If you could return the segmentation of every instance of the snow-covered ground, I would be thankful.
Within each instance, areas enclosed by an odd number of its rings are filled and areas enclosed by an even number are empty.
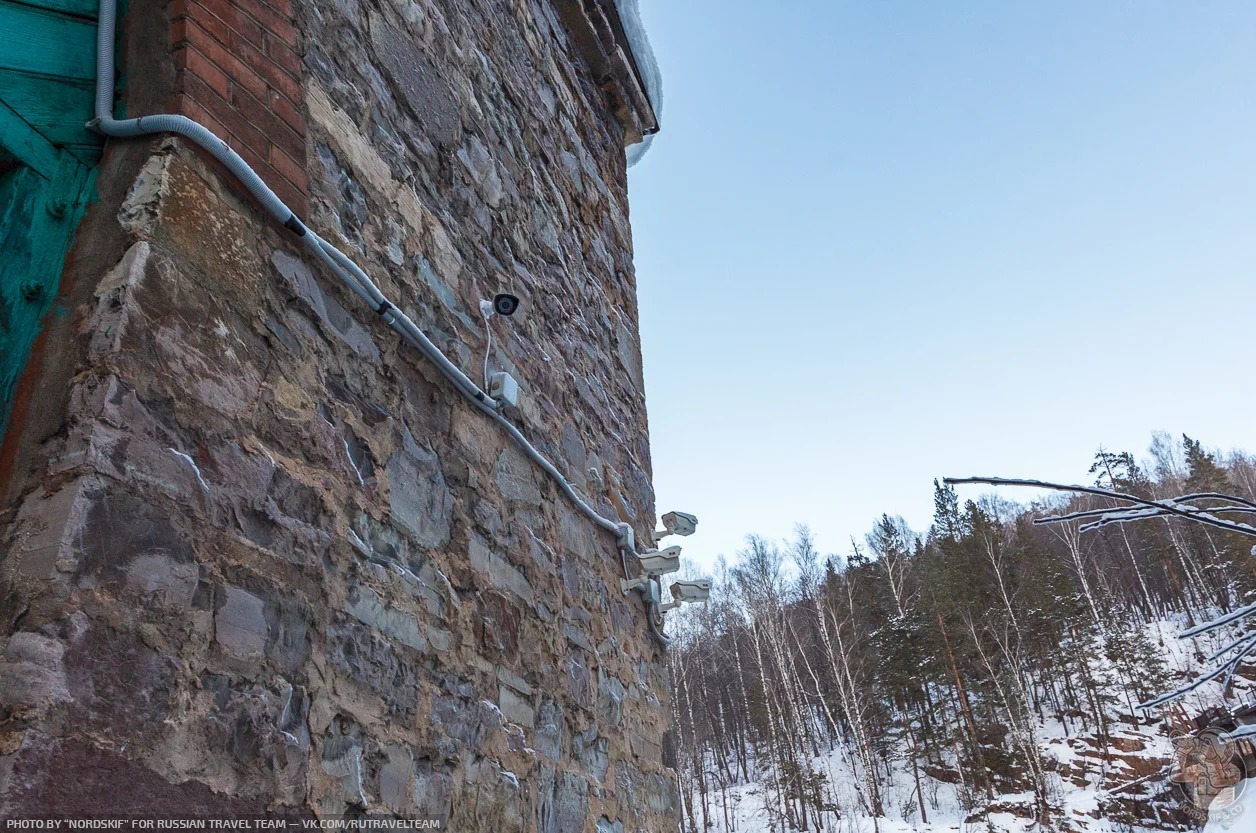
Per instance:
[[[959,787],[921,773],[921,792],[924,796],[925,824],[918,809],[915,781],[909,764],[900,761],[892,762],[893,777],[884,781],[882,799],[887,815],[875,821],[857,812],[859,804],[848,759],[839,749],[815,761],[815,768],[829,776],[838,806],[847,809],[840,822],[827,815],[824,830],[899,832],[914,831],[1027,831],[1042,830],[1032,818],[1034,802],[1032,793],[1000,794],[985,809],[964,810]],[[1043,726],[1044,736],[1044,757],[1058,761],[1069,775],[1054,774],[1052,825],[1059,830],[1125,831],[1142,829],[1114,819],[1103,819],[1105,803],[1110,797],[1106,791],[1141,777],[1133,774],[1149,767],[1153,772],[1167,766],[1170,750],[1169,739],[1159,734],[1157,727],[1114,726],[1114,740],[1134,751],[1107,762],[1092,738],[1065,738],[1057,723],[1048,720]],[[773,830],[771,817],[764,804],[773,800],[770,787],[758,783],[729,788],[726,796],[712,795],[708,801],[714,831],[753,833]],[[1146,789],[1135,793],[1146,800]],[[1155,779],[1161,789],[1165,779]]]
[[[1239,800],[1234,806],[1221,809],[1210,810],[1208,823],[1204,828],[1204,833],[1256,833],[1256,779],[1245,782],[1239,793]]]
[[[826,776],[828,800],[838,806],[840,817],[826,812],[821,829],[812,818],[808,830],[888,833],[958,831],[1086,831],[1090,833],[1130,833],[1147,830],[1193,830],[1192,805],[1182,787],[1170,780],[1172,749],[1167,718],[1159,711],[1148,722],[1130,715],[1124,693],[1110,709],[1109,742],[1102,742],[1093,731],[1079,732],[1078,722],[1047,718],[1037,723],[1037,740],[1048,771],[1050,815],[1046,827],[1034,820],[1032,793],[1001,794],[965,808],[960,785],[920,773],[925,822],[918,806],[916,781],[909,759],[889,761],[890,778],[882,778],[884,816],[874,820],[862,811],[850,756],[841,745],[812,761],[812,770]],[[777,799],[764,772],[759,782],[737,785],[707,795],[710,830],[720,833],[765,833],[782,830],[778,814],[768,811]],[[1174,675],[1174,686],[1193,677],[1204,668],[1203,659],[1228,641],[1225,635],[1183,641],[1175,638],[1186,622],[1177,618],[1147,625],[1148,635],[1164,653],[1167,667]],[[1224,813],[1215,813],[1207,833],[1256,833],[1256,779],[1240,790],[1240,800]],[[1222,704],[1232,707],[1247,701],[1253,688],[1252,681],[1239,676],[1229,701],[1222,701],[1220,682],[1207,683],[1180,702],[1191,715]],[[702,831],[703,801],[693,796],[697,830]],[[1096,657],[1097,669],[1106,662]]]

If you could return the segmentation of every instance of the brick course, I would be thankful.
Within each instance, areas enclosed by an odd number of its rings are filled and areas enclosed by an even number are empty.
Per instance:
[[[290,3],[233,2],[229,0],[173,0],[172,9],[171,43],[178,72],[175,111],[201,122],[238,152],[294,211],[303,217],[307,208],[308,180],[306,173],[306,127],[297,34]]]

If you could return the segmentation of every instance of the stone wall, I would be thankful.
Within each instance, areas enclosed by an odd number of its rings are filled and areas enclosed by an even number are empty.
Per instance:
[[[666,662],[649,635],[640,599],[619,592],[620,562],[611,536],[593,526],[508,439],[324,272],[307,264],[290,233],[268,224],[218,167],[178,140],[111,142],[99,174],[101,197],[80,230],[55,314],[24,382],[31,407],[15,417],[0,458],[4,534],[0,546],[0,816],[86,812],[448,815],[452,831],[622,831],[674,829],[678,815],[674,778],[661,759],[669,708]],[[295,4],[310,225],[348,251],[459,366],[478,379],[485,345],[478,299],[509,290],[524,300],[519,314],[494,321],[493,367],[511,371],[524,391],[516,422],[606,515],[630,521],[643,538],[654,522],[623,152],[624,125],[549,0],[323,0]],[[161,29],[187,13],[133,0],[126,29],[130,113],[149,112],[183,88]]]

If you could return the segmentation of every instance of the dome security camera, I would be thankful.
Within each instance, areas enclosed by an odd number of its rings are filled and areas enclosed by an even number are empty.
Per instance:
[[[500,293],[494,296],[492,304],[494,313],[509,317],[514,314],[520,305],[520,301],[518,297],[507,293]]]

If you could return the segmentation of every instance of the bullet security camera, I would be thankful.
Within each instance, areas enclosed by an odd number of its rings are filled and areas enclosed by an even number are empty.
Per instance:
[[[687,513],[674,511],[664,514],[661,519],[665,528],[653,533],[656,542],[670,535],[688,536],[694,534],[698,520],[695,516]]]
[[[666,529],[671,533],[683,536],[694,534],[698,520],[695,516],[687,513],[673,511],[663,515],[662,520]]]
[[[675,609],[686,603],[705,602],[709,597],[711,586],[711,581],[707,579],[675,581],[671,586],[671,591],[674,601],[666,604],[659,605],[659,611],[667,611]]]
[[[494,297],[493,304],[493,311],[503,316],[510,316],[514,314],[518,308],[520,304],[519,298],[513,295],[505,293],[499,293]]]
[[[629,580],[621,580],[621,587],[625,593],[648,583],[652,578],[679,571],[681,548],[677,546],[672,546],[660,551],[644,553],[638,556],[643,573],[635,579]]]
[[[683,602],[698,602],[705,601],[709,598],[712,582],[706,579],[687,581],[676,581],[671,586],[671,592],[674,599]]]
[[[643,571],[651,577],[677,572],[680,567],[680,559],[681,547],[673,546],[657,552],[642,554],[639,558]]]

